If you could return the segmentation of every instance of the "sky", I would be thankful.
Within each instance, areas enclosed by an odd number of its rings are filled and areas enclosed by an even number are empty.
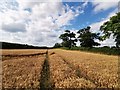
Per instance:
[[[95,32],[96,33],[100,32],[99,28],[104,22],[109,20],[111,16],[115,15],[118,11],[118,1],[120,0],[105,0],[107,1],[101,0],[61,0],[63,1],[57,0],[50,0],[46,1],[34,0],[35,1],[29,0],[4,0],[0,2],[0,41],[15,43],[27,44],[31,45],[40,46],[52,46],[56,43],[60,43],[61,41],[59,38],[60,34],[64,33],[65,30],[70,30],[70,31],[75,33],[79,30],[88,26],[91,26],[91,32]],[[98,40],[95,41],[99,42],[102,46],[114,46],[115,44],[113,36],[111,35],[112,36],[108,39],[102,42]],[[79,42],[76,44],[79,45]]]

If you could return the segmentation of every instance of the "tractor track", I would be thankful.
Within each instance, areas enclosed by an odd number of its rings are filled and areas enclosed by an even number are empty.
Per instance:
[[[47,53],[35,53],[33,54],[27,54],[15,55],[3,55],[1,56],[8,57],[17,57],[30,56],[34,56],[46,54]]]
[[[53,84],[51,79],[50,76],[50,70],[49,61],[48,50],[47,50],[46,54],[45,58],[46,57],[42,66],[42,70],[40,74],[41,74],[40,81],[40,90],[43,90],[50,89],[50,90],[54,88],[54,84]]]
[[[35,53],[33,54],[28,54],[16,55],[2,55],[2,61],[8,60],[12,58],[17,58],[26,57],[30,57],[42,55],[47,54],[45,53]]]
[[[68,68],[69,66],[73,71],[74,69],[76,74],[79,78],[83,78],[90,81],[91,82],[97,87],[94,88],[96,88],[100,87],[98,83],[94,83],[96,82],[93,80],[88,76],[84,73],[83,72],[82,73],[80,69],[76,69],[76,67],[72,64],[68,62],[61,56],[57,54],[65,63],[67,66],[68,64]]]

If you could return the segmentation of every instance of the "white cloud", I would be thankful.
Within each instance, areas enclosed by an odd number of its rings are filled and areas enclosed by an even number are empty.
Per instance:
[[[84,8],[88,5],[88,0],[85,0],[83,4],[82,5],[83,9]]]
[[[61,27],[68,25],[69,25],[71,20],[72,20],[82,12],[80,9],[80,7],[72,8],[67,5],[66,6],[64,5],[60,2],[51,2],[47,3],[43,2],[35,3],[37,2],[25,2],[21,0],[17,0],[17,1],[19,5],[15,4],[17,8],[16,9],[12,9],[8,7],[5,4],[5,8],[1,8],[6,10],[1,11],[0,9],[0,17],[4,18],[0,21],[0,31],[2,34],[2,38],[0,38],[0,40],[5,41],[13,42],[24,43],[35,45],[42,45],[53,46],[55,42],[59,42],[62,41],[58,38],[59,36],[62,32],[63,31]],[[24,10],[25,9],[27,10]]]
[[[91,27],[91,31],[97,33],[95,32],[99,32],[100,27],[102,24],[110,19],[110,17],[114,16],[116,14],[117,10],[115,10],[109,14],[106,18],[102,18],[102,20],[98,22],[96,22],[90,25]]]
[[[100,47],[106,46],[110,46],[111,47],[116,45],[116,43],[114,39],[113,35],[111,35],[110,38],[103,41],[95,40],[97,42],[101,44]]]
[[[119,6],[118,5],[118,0],[115,2],[111,1],[107,2],[98,1],[100,2],[93,1],[92,4],[94,7],[94,12],[96,13],[107,10],[111,8]]]

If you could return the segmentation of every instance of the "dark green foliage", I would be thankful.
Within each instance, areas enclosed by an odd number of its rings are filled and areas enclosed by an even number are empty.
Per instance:
[[[56,44],[52,47],[55,48],[59,48],[63,46],[59,43],[54,43]]]
[[[117,48],[120,47],[120,12],[118,13],[114,16],[110,18],[110,20],[104,23],[100,28],[101,32],[102,30],[104,34],[102,37],[102,40],[106,40],[105,39],[110,37],[110,36],[112,33],[115,38],[116,46]]]
[[[105,46],[103,47],[91,47],[93,48],[85,47],[73,47],[69,50],[77,50],[83,51],[96,53],[100,53],[110,55],[120,55],[120,50],[119,49],[115,47],[111,47],[111,48],[107,46],[108,47]],[[70,48],[64,48],[66,47],[62,48],[63,49],[64,49],[68,50]]]
[[[75,39],[77,42],[77,38],[76,40],[74,33],[73,35],[72,33],[70,37],[70,31],[68,30],[64,31],[67,32],[63,34],[59,37],[63,40],[62,45],[63,47],[61,48],[65,49],[76,50],[87,51],[101,53],[112,55],[120,55],[120,48],[119,50],[120,44],[120,12],[118,13],[114,16],[110,18],[110,20],[104,23],[100,28],[100,29],[103,33],[103,36],[100,37],[99,35],[101,34],[97,33],[91,33],[90,30],[91,27],[88,26],[88,27],[82,29],[77,32],[79,34],[78,38],[80,42],[81,47],[76,47],[76,45],[74,45]],[[112,33],[115,39],[116,45],[116,47],[114,46],[110,48],[109,46],[100,47],[96,47],[96,48],[92,46],[97,46],[101,45],[93,40],[97,39],[102,41],[110,37]],[[72,42],[71,36],[72,37],[74,38],[74,41]]]
[[[63,47],[69,47],[69,49],[72,47],[76,46],[76,43],[74,43],[78,41],[77,40],[75,36],[76,34],[72,32],[71,32],[68,30],[66,30],[64,34],[61,34],[59,38],[62,39],[63,42],[61,43]]]
[[[91,27],[87,26],[89,27],[81,29],[77,32],[79,35],[78,37],[80,42],[81,47],[89,47],[92,48],[90,47],[101,45],[93,40],[95,39],[99,39],[99,33],[95,34],[97,33],[91,33],[90,30]]]

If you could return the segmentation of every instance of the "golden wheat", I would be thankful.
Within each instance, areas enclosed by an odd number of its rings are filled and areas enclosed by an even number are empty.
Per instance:
[[[58,49],[59,50],[55,49],[57,50],[51,50],[51,52],[53,51],[59,55],[63,58],[68,62],[73,65],[77,69],[79,68],[81,72],[84,77],[89,77],[92,81],[93,79],[94,83],[98,85],[98,87],[105,88],[118,88],[118,57],[116,56],[105,55],[99,54],[89,53],[77,51],[60,50]]]
[[[55,88],[94,88],[95,86],[93,83],[88,80],[87,80],[84,78],[79,78],[76,74],[75,70],[71,69],[73,68],[68,67],[68,65],[59,57],[55,54],[51,55],[50,55],[49,61],[50,63],[50,67],[51,77],[55,85]]]
[[[39,79],[40,81],[40,74],[42,67],[43,62],[45,58],[41,56],[42,57],[37,57],[37,56],[33,58],[25,57],[21,58],[12,60],[9,60],[3,61],[3,77],[2,75],[3,79],[3,83],[2,81],[3,84],[2,84],[4,88],[39,88],[40,83]]]
[[[103,88],[118,88],[118,68],[120,68],[118,64],[118,58],[117,56],[113,56],[100,54],[90,53],[78,51],[74,51],[57,49],[52,49],[50,50],[49,51],[48,58],[45,57],[45,55],[30,56],[20,57],[15,58],[11,57],[7,59],[2,61],[2,82],[2,87],[7,88],[40,88],[40,85],[41,73],[43,66],[43,64],[44,60],[48,59],[49,63],[48,62],[50,69],[50,79],[53,83],[56,89],[57,88]],[[40,52],[44,53],[47,51],[45,50],[29,50],[25,49],[27,50],[3,50],[2,56],[3,55],[20,55],[31,54],[40,53]]]

